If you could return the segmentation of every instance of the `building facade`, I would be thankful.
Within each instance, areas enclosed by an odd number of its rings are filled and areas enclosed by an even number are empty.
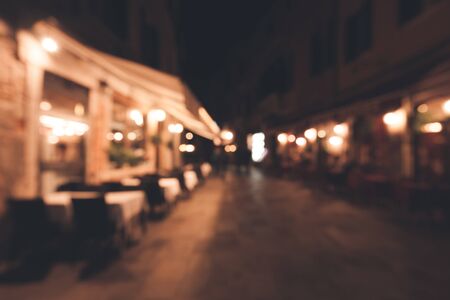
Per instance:
[[[181,143],[186,131],[213,140],[219,133],[219,128],[181,80],[175,76],[96,50],[81,43],[63,31],[59,26],[47,21],[41,21],[26,29],[14,30],[5,23],[1,23],[0,40],[1,48],[0,114],[2,118],[0,122],[0,206],[3,213],[7,197],[28,199],[52,193],[60,186],[68,182],[84,182],[90,184],[114,181],[145,174],[168,173],[183,166]],[[188,153],[196,150],[191,144]]]
[[[27,27],[32,25],[35,21],[51,17],[55,19],[65,30],[84,43],[102,51],[141,63],[156,69],[172,74],[178,74],[178,60],[176,24],[177,8],[176,1],[168,0],[145,1],[141,0],[70,0],[66,1],[48,0],[42,1],[21,0],[17,1],[5,1],[0,4],[0,17],[6,18],[13,27]]]
[[[349,0],[321,0],[313,3],[290,1],[278,1],[260,27],[258,34],[235,54],[245,66],[243,73],[236,73],[228,101],[235,102],[240,119],[252,132],[263,131],[275,139],[279,133],[283,133],[273,152],[278,152],[286,166],[309,165],[303,169],[337,170],[350,163],[366,168],[366,173],[376,174],[394,180],[419,180],[445,182],[449,177],[449,124],[450,74],[448,69],[450,57],[450,1],[403,0],[389,1]]]

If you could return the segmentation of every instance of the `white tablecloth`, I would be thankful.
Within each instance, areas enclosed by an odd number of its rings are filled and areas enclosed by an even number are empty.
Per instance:
[[[142,191],[123,191],[121,192],[110,192],[105,194],[105,201],[108,206],[109,212],[111,217],[117,224],[121,225],[125,225],[130,222],[134,218],[140,214],[147,209],[147,203],[145,193]]]
[[[212,170],[212,168],[211,164],[207,163],[204,163],[200,165],[201,172],[204,178],[208,177],[210,174]]]
[[[168,202],[175,202],[177,198],[180,194],[181,193],[181,189],[178,178],[162,178],[157,182],[159,182],[159,186],[163,189],[165,198]]]
[[[144,191],[125,191],[121,192],[110,192],[105,194],[105,199],[111,219],[120,226],[126,225],[129,222],[143,211],[147,210],[147,203]],[[73,219],[72,198],[95,198],[99,194],[94,192],[56,192],[45,195],[43,198],[47,206],[48,215],[51,221],[65,226],[70,225]]]
[[[198,180],[197,175],[194,170],[184,171],[184,177],[186,186],[189,191],[193,190],[198,183]]]

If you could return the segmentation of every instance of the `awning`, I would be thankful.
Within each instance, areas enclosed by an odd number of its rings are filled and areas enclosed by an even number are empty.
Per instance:
[[[35,39],[39,40],[44,37],[50,37],[56,41],[61,49],[68,52],[79,60],[97,66],[100,70],[94,76],[100,80],[105,82],[112,88],[148,103],[153,107],[164,109],[167,113],[180,122],[188,129],[199,135],[209,139],[213,139],[219,135],[220,129],[209,115],[186,85],[177,77],[151,68],[134,62],[110,55],[84,45],[71,37],[62,31],[57,26],[45,21],[41,21],[36,23],[30,31],[21,32],[22,35],[31,34]]]

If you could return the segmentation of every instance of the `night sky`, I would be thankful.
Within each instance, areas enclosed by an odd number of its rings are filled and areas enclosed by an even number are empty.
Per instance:
[[[182,31],[183,41],[182,49],[181,72],[183,79],[188,82],[194,92],[214,117],[221,121],[227,120],[228,116],[221,111],[219,106],[215,105],[215,101],[221,101],[220,97],[211,85],[215,78],[220,77],[220,73],[224,71],[228,62],[228,57],[236,47],[242,45],[256,30],[261,19],[270,8],[273,0],[234,0],[222,1],[200,0],[182,1],[180,26]]]

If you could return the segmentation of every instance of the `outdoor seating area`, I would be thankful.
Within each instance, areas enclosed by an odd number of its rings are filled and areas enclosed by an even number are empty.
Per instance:
[[[135,178],[126,178],[119,182],[109,182],[99,185],[89,185],[73,182],[61,185],[56,191],[35,199],[9,199],[9,213],[10,229],[6,261],[14,269],[18,262],[27,260],[29,255],[39,253],[58,253],[57,257],[64,259],[85,259],[96,255],[97,251],[124,251],[128,246],[139,242],[140,238],[147,232],[148,222],[158,216],[157,220],[161,220],[161,216],[167,216],[179,200],[187,200],[183,193],[182,185],[177,177],[163,177],[156,174],[148,174]],[[199,180],[190,165],[183,173],[191,194],[198,186]],[[207,170],[213,169],[209,163],[202,163],[202,169]],[[203,175],[205,180],[210,174],[206,171]],[[7,268],[5,275],[12,271]]]

